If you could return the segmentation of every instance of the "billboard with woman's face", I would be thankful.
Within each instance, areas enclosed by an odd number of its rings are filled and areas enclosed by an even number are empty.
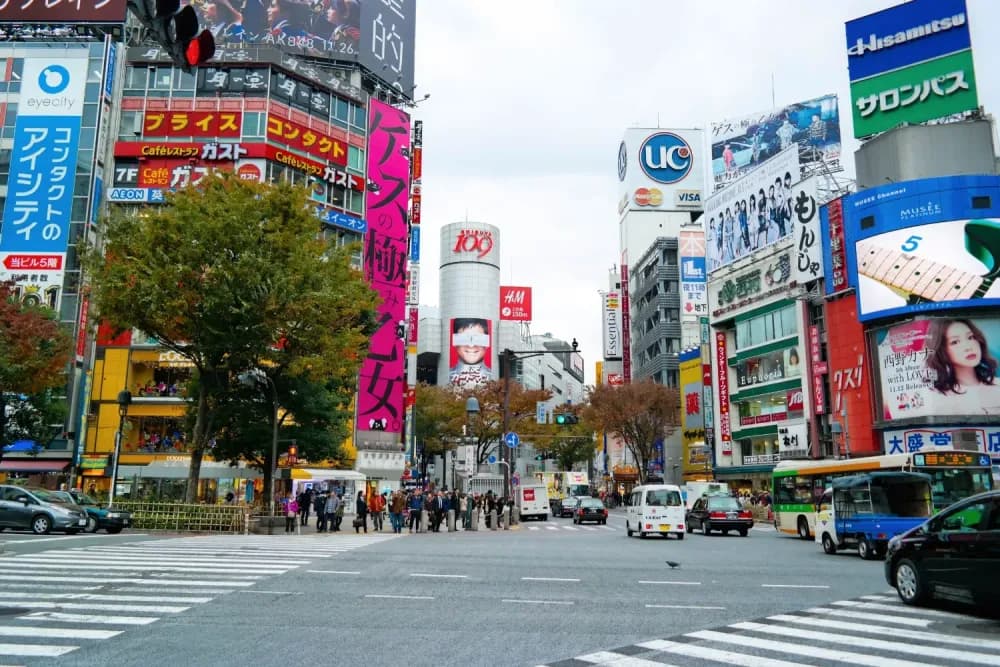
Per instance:
[[[492,365],[492,321],[484,318],[455,318],[450,321],[449,368],[449,384],[465,387],[480,385],[494,379]]]
[[[875,331],[874,337],[882,404],[881,419],[892,420],[932,416],[979,415],[1000,415],[1000,381],[997,377],[998,358],[1000,354],[1000,318],[930,318],[916,320]]]

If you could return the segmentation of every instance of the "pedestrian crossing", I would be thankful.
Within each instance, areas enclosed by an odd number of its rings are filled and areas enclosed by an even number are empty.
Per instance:
[[[0,562],[0,664],[30,664],[31,660],[58,657],[79,649],[85,642],[111,639],[135,627],[149,625],[164,617],[176,615],[230,593],[249,590],[262,581],[337,554],[399,537],[393,534],[334,536],[203,536],[86,546],[6,556]]]
[[[620,667],[655,667],[729,664],[750,667],[793,667],[821,662],[843,662],[874,667],[907,667],[931,665],[1000,665],[1000,637],[983,633],[956,632],[956,626],[975,622],[974,618],[954,612],[904,606],[893,592],[840,601],[787,614],[778,614],[667,638],[644,642],[607,651],[599,651],[548,664],[540,667],[581,667],[585,665],[616,665]]]
[[[543,521],[543,525],[531,525],[523,524],[521,525],[529,531],[560,531],[583,532],[594,532],[598,531],[611,532],[616,531],[620,532],[622,529],[606,525],[582,525],[562,524],[546,525]]]

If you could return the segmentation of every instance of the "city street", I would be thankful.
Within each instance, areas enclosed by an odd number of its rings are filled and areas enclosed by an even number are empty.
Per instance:
[[[857,664],[1000,664],[1000,625],[936,610],[904,610],[883,582],[881,562],[864,562],[852,554],[825,556],[817,545],[778,535],[767,525],[753,529],[749,537],[688,535],[685,540],[625,538],[622,515],[613,514],[608,526],[574,526],[568,519],[526,524],[511,531],[425,534],[164,537],[135,535],[78,537],[6,535],[0,583],[0,664],[45,665],[141,664],[284,665],[291,663],[450,665],[718,664],[776,665],[794,663],[825,664],[847,659]]]

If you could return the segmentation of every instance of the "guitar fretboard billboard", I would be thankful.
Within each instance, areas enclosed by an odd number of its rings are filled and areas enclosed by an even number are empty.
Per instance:
[[[1000,284],[995,283],[1000,274],[1000,176],[966,176],[939,178],[893,183],[846,197],[843,202],[843,225],[849,284],[857,289],[858,314],[860,321],[943,309],[1000,305]]]

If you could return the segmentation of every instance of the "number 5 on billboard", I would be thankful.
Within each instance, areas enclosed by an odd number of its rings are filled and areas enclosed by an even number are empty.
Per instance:
[[[922,236],[912,235],[901,245],[901,249],[905,252],[911,252],[915,251],[918,247],[921,240],[922,242]]]

